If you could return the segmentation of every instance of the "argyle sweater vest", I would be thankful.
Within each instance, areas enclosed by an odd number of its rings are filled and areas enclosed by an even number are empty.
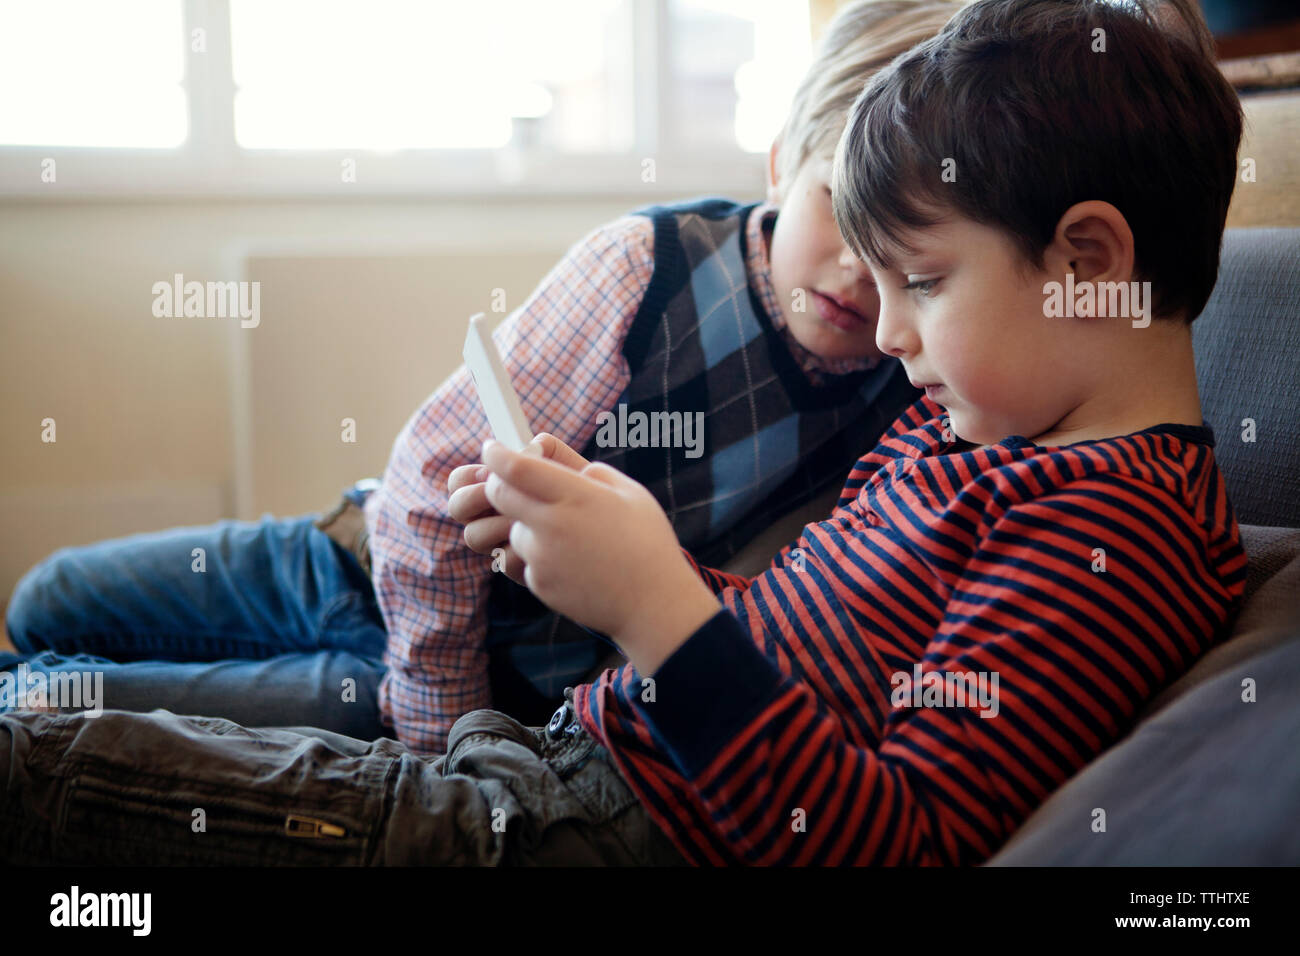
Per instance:
[[[922,394],[909,383],[900,362],[885,359],[874,369],[834,377],[814,386],[797,364],[762,305],[747,272],[746,225],[757,204],[742,205],[718,198],[637,209],[654,223],[654,272],[622,348],[632,377],[616,408],[598,416],[598,431],[581,453],[589,460],[604,461],[647,486],[663,507],[684,547],[706,566],[720,566],[776,519],[844,480],[861,454],[875,446],[886,428]],[[566,685],[578,685],[613,646],[545,607],[524,588],[497,573],[489,594],[487,642],[494,706],[525,722],[546,723]]]

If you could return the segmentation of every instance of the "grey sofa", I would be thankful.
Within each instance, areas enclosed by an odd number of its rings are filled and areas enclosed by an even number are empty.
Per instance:
[[[985,865],[1189,865],[1300,864],[1300,506],[1300,447],[1294,433],[1300,418],[1300,229],[1229,229],[1225,235],[1218,283],[1206,309],[1193,325],[1203,417],[1215,430],[1216,452],[1241,529],[1249,566],[1245,599],[1227,638],[1149,702],[1128,734],[1056,790]],[[837,489],[774,524],[740,553],[725,569],[753,575],[807,523],[828,515],[837,494]],[[1254,442],[1243,441],[1244,418],[1255,421]],[[1243,701],[1243,681],[1254,681],[1255,702]],[[1105,810],[1105,830],[1094,830],[1095,809]],[[623,662],[616,654],[594,671]]]

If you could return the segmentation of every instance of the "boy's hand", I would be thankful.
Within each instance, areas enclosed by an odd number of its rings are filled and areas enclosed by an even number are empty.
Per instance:
[[[464,539],[472,551],[489,556],[501,548],[502,571],[516,583],[525,584],[523,574],[524,564],[509,543],[508,538],[512,521],[498,513],[487,500],[484,486],[489,472],[483,465],[464,465],[453,469],[448,478],[448,511],[453,519],[465,525]],[[540,456],[560,463],[579,471],[590,463],[585,458],[557,438],[547,433],[539,433],[525,449],[524,454]]]
[[[508,540],[524,566],[523,581],[547,606],[613,638],[643,675],[651,673],[699,627],[720,609],[717,600],[684,559],[671,525],[653,495],[641,485],[604,463],[588,464],[580,470],[512,451],[491,440],[485,445],[483,461],[489,472],[484,495],[500,516],[514,521]]]

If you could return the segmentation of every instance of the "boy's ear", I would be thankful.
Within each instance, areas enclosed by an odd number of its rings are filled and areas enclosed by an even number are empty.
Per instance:
[[[1054,275],[1073,272],[1077,281],[1106,282],[1130,282],[1133,277],[1135,254],[1133,235],[1124,216],[1110,203],[1095,200],[1078,203],[1068,209],[1059,221],[1054,237],[1045,253],[1045,268]]]
[[[779,179],[777,169],[780,144],[779,136],[774,140],[769,152],[769,160],[767,166],[767,200],[772,203],[780,203]]]

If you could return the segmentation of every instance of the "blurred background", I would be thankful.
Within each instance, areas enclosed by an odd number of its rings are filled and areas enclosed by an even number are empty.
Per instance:
[[[55,548],[171,526],[327,509],[352,480],[381,474],[396,432],[457,364],[467,316],[513,311],[570,245],[593,228],[639,206],[707,194],[762,199],[766,154],[835,0],[367,0],[0,0],[0,441],[5,467],[0,478],[0,599],[27,569]],[[1268,135],[1246,143],[1266,190],[1240,190],[1229,224],[1297,225],[1295,62],[1300,26],[1293,3],[1206,2],[1226,56],[1254,59],[1241,88],[1258,88],[1247,113]],[[237,318],[156,317],[153,285],[183,281],[260,282],[260,323],[246,329]],[[342,420],[355,420],[355,442],[342,441]],[[54,419],[57,441],[42,441],[46,419]]]

